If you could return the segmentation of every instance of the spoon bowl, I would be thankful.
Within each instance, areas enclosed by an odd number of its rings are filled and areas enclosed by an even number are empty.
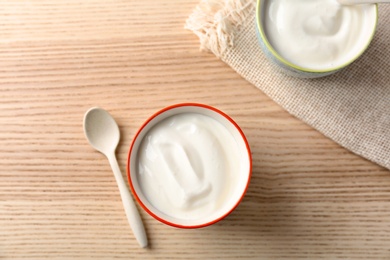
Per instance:
[[[102,109],[98,108],[92,108],[85,114],[84,123],[84,131],[87,138],[91,146],[100,152],[104,154],[108,151],[115,151],[120,139],[120,135],[119,128],[115,121],[108,112]]]

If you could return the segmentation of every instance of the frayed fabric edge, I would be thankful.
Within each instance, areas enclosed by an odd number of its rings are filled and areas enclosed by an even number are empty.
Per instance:
[[[186,22],[185,28],[194,32],[200,38],[200,47],[201,51],[208,51],[213,53],[219,58],[224,54],[226,50],[234,46],[234,35],[238,32],[240,27],[255,10],[256,2],[255,0],[201,0],[200,2],[193,12],[189,17]]]

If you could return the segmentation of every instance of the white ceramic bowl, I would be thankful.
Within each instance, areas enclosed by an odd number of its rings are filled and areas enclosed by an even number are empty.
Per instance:
[[[242,199],[248,187],[251,175],[252,165],[252,159],[249,145],[244,134],[240,128],[229,116],[217,109],[207,105],[191,103],[183,103],[170,106],[159,111],[150,117],[140,128],[136,134],[131,144],[128,155],[127,168],[127,173],[130,187],[134,196],[142,208],[153,217],[165,224],[180,228],[198,228],[207,226],[215,223],[227,216],[236,208]],[[241,165],[239,172],[233,173],[238,175],[238,181],[234,183],[233,187],[228,196],[224,197],[222,205],[218,210],[198,219],[181,219],[165,214],[161,211],[147,199],[142,189],[137,176],[138,164],[138,154],[142,141],[150,129],[158,123],[167,118],[181,113],[196,113],[210,117],[216,120],[224,126],[237,142],[240,156],[239,160]]]

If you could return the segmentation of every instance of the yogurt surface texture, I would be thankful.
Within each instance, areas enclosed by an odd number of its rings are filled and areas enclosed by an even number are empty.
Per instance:
[[[240,171],[239,151],[237,142],[228,130],[218,121],[205,115],[194,113],[182,113],[165,118],[152,127],[145,135],[139,148],[137,178],[143,193],[151,204],[166,215],[176,218],[188,220],[198,219],[219,210],[223,205],[223,201],[229,197],[234,183],[238,181],[239,177],[237,173]]]
[[[305,69],[318,70],[328,70],[342,66],[351,61],[362,52],[366,45],[370,42],[376,22],[376,5],[365,5],[343,6],[338,3],[337,0],[267,0],[263,6],[263,21],[264,29],[267,39],[278,54],[289,62]]]

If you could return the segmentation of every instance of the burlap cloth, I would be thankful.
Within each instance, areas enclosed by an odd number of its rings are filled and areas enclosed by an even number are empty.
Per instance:
[[[191,30],[199,36],[202,50],[210,51],[230,66],[244,78],[261,90],[290,113],[308,124],[344,147],[357,154],[390,169],[390,5],[383,4],[379,6],[379,22],[376,34],[368,50],[356,61],[345,69],[331,76],[318,79],[299,79],[285,75],[274,68],[266,58],[260,49],[256,33],[255,11],[256,1],[252,0],[202,0],[188,19],[185,27]]]

